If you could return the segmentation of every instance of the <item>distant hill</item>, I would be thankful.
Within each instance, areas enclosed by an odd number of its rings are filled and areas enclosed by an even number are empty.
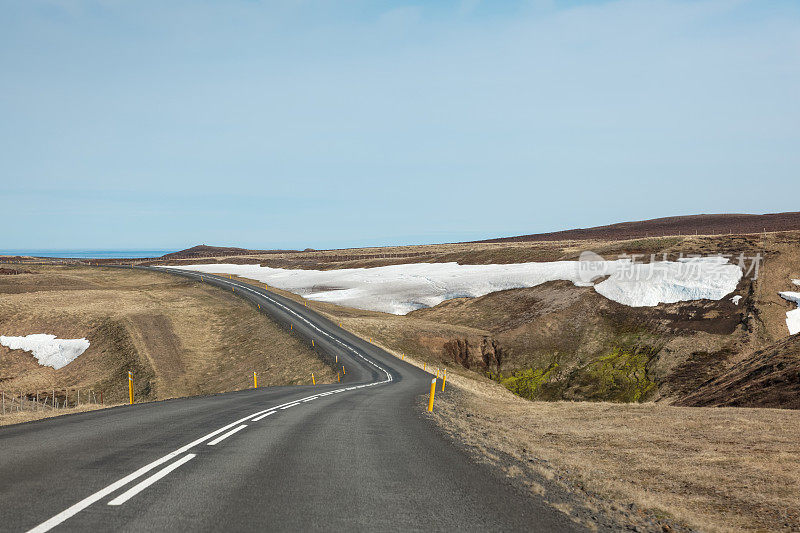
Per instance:
[[[583,229],[574,229],[555,232],[489,239],[475,242],[488,243],[537,241],[580,240],[594,239],[599,240],[620,240],[669,235],[701,235],[740,234],[796,230],[800,230],[800,212],[781,213],[757,215],[751,214],[707,214],[669,217],[640,221],[626,222]]]
[[[276,253],[283,252],[283,250],[254,250],[232,247],[220,247],[204,245],[198,245],[187,249],[166,254],[160,257],[163,259],[186,259],[212,257],[225,256],[232,256]]]

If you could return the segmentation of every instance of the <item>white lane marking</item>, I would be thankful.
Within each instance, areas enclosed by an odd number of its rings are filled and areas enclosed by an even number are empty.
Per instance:
[[[241,430],[246,428],[248,426],[243,424],[233,429],[211,441],[206,444],[210,446],[215,445]]]
[[[39,525],[31,529],[28,533],[43,533],[58,525],[94,503],[148,472],[154,468],[169,461],[175,457],[229,429],[257,415],[269,410],[269,409],[253,414],[225,426],[194,441],[146,465],[78,502],[70,507]]]
[[[196,454],[188,454],[172,464],[171,464],[139,483],[117,497],[108,502],[108,505],[116,506],[121,505],[134,496],[154,483],[167,475],[171,472],[195,457],[196,457]]]
[[[293,407],[300,404],[299,403],[298,401],[297,403],[293,403],[289,405],[286,405],[282,407],[279,408],[282,410],[287,409]]]
[[[318,396],[314,396],[300,401],[304,402],[303,403],[307,402],[312,401],[318,398]]]
[[[257,417],[252,419],[253,422],[256,422],[261,420],[271,415],[275,414],[276,411],[273,410]]]
[[[273,411],[287,405],[296,405],[301,400],[295,400],[253,413],[214,431],[150,463],[87,497],[28,531],[27,533],[43,533],[60,524],[81,511],[157,467],[169,461],[196,446],[244,422],[268,412]]]

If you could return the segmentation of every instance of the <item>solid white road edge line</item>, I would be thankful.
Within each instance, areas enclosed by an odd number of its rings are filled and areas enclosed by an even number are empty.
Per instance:
[[[248,426],[243,424],[233,429],[211,441],[206,444],[210,446],[215,445]]]
[[[244,285],[212,274],[199,273],[195,271],[183,270],[179,268],[161,267],[157,267],[165,271],[177,271],[183,275],[197,279],[204,275],[208,277],[211,277],[224,284],[236,287],[254,294],[262,298],[283,309],[297,318],[322,335],[329,338],[369,364],[383,372],[388,377],[385,381],[380,383],[393,381],[392,374],[379,365],[365,357],[354,348],[321,329],[304,317],[287,306],[277,301],[259,290],[255,290],[248,284]]]
[[[108,505],[116,506],[121,505],[134,496],[154,483],[167,475],[171,472],[195,457],[196,457],[196,454],[188,454],[172,464],[171,464],[139,483],[117,497],[108,502]]]

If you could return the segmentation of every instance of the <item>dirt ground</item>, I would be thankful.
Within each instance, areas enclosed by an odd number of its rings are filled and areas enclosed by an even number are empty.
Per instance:
[[[496,383],[451,370],[447,374],[447,391],[437,395],[432,418],[458,443],[466,447],[475,459],[502,470],[514,483],[546,498],[552,505],[591,529],[623,526],[638,531],[797,531],[800,527],[800,411],[756,408],[712,408],[678,407],[651,403],[627,404],[596,402],[533,402],[517,397]],[[550,494],[545,487],[555,483],[559,489]],[[574,496],[565,499],[564,491]]]
[[[435,421],[457,441],[473,452],[477,461],[485,461],[505,471],[517,483],[537,493],[544,489],[542,479],[556,482],[575,498],[552,495],[553,505],[590,527],[624,523],[645,531],[693,529],[705,531],[776,530],[793,531],[800,526],[800,412],[786,409],[680,407],[657,403],[627,404],[600,402],[534,402],[520,398],[489,379],[437,357],[438,339],[449,336],[481,333],[480,329],[428,320],[426,314],[402,317],[309,301],[308,305],[364,338],[420,366],[448,368],[449,392],[436,400]],[[428,353],[420,339],[427,339],[434,348]],[[301,301],[299,296],[271,289]]]
[[[98,396],[102,391],[107,404],[127,400],[127,371],[134,371],[136,400],[152,400],[236,390],[252,386],[253,372],[257,372],[260,386],[310,383],[313,372],[318,382],[333,382],[336,376],[314,353],[310,347],[244,301],[217,288],[165,274],[105,268],[25,265],[31,273],[0,277],[0,334],[14,336],[42,333],[54,334],[61,338],[87,338],[92,345],[73,362],[59,370],[39,365],[30,353],[0,346],[0,390],[30,393],[55,389],[93,389]]]
[[[542,479],[553,481],[573,498],[550,494],[553,505],[589,527],[623,523],[645,531],[696,529],[705,531],[772,530],[798,530],[800,523],[800,413],[791,410],[681,407],[653,403],[629,404],[594,402],[534,402],[522,399],[485,377],[438,358],[439,340],[448,336],[486,333],[479,328],[438,322],[425,315],[401,317],[308,301],[308,305],[372,342],[416,362],[448,367],[449,392],[438,397],[434,419],[454,440],[473,452],[476,458],[503,470],[516,484],[538,493],[546,490]],[[426,339],[431,343],[431,351],[417,354]],[[271,289],[301,302],[302,297]]]
[[[71,407],[63,410],[59,409],[51,410],[48,406],[41,410],[33,411],[23,411],[6,413],[5,415],[0,416],[0,426],[17,424],[21,423],[70,414],[91,411],[104,408],[113,407],[120,404],[106,404],[102,405],[96,404],[86,404],[75,407]]]

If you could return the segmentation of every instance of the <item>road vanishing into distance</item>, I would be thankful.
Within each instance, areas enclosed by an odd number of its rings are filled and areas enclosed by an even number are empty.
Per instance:
[[[297,302],[239,281],[203,274],[203,281],[235,292],[314,344],[323,357],[337,358],[347,371],[341,384],[260,388],[209,396],[138,404],[64,416],[0,428],[0,531],[156,531],[349,530],[574,531],[579,527],[537,497],[513,487],[503,476],[476,462],[439,432],[419,407],[420,396],[429,392],[431,375],[356,337]],[[201,273],[170,271],[199,281]]]

